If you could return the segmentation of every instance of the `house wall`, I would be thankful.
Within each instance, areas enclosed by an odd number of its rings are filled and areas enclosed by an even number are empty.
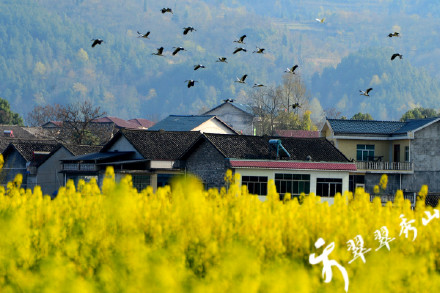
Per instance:
[[[392,143],[392,149],[394,153],[394,145],[400,145],[400,155],[399,162],[405,162],[405,148],[406,146],[410,146],[410,140],[406,139],[408,140],[400,140],[390,141],[391,145]],[[391,161],[393,161],[393,157],[392,156]]]
[[[239,133],[243,132],[243,134],[248,135],[253,135],[253,116],[242,111],[231,105],[227,103],[220,107],[204,114],[211,115],[215,115],[221,119],[222,121],[226,123]]]
[[[51,195],[55,191],[59,189],[59,187],[64,186],[64,174],[59,173],[62,169],[62,165],[60,160],[65,159],[68,157],[72,156],[72,153],[62,146],[61,148],[54,153],[42,164],[38,167],[37,172],[36,179],[34,183],[35,185],[39,185],[41,187],[43,194]]]
[[[377,140],[358,140],[342,139],[338,139],[335,145],[350,161],[352,159],[356,160],[357,154],[357,144],[375,145],[375,156],[383,156],[382,160],[388,162],[392,162],[393,160],[394,144],[400,144],[400,162],[404,162],[405,146],[409,146],[410,144],[409,140],[390,140],[392,141],[384,140],[385,141]]]
[[[121,152],[127,152],[131,151],[135,152],[135,159],[143,159],[143,157],[134,147],[125,137],[126,136],[121,136],[118,140],[114,142],[112,146],[108,149],[108,152],[120,151]]]
[[[316,183],[318,178],[337,179],[342,179],[342,188],[343,192],[348,191],[349,189],[349,171],[333,171],[311,170],[297,170],[275,169],[252,169],[246,168],[240,169],[236,168],[235,172],[240,174],[240,181],[242,176],[267,176],[269,180],[275,180],[275,173],[294,174],[303,174],[310,175],[310,193],[313,193],[319,196],[319,194],[316,194]],[[329,204],[333,204],[335,198],[331,197],[322,197],[321,201],[325,202],[329,202]],[[268,198],[265,196],[259,196],[260,200],[264,201]]]
[[[228,134],[235,134],[232,130],[227,127],[222,123],[216,119],[211,119],[191,130],[194,131],[200,131],[203,133],[209,133]]]
[[[428,185],[429,192],[440,193],[440,122],[436,122],[414,133],[414,138],[411,142],[410,149],[410,160],[414,165],[414,174],[404,176],[403,185],[403,189],[416,192],[420,190],[421,186],[425,184]]]
[[[227,170],[227,166],[224,157],[216,149],[210,142],[204,141],[188,158],[186,161],[186,171],[195,175],[199,177],[204,183],[208,187],[220,187],[224,185],[224,175]]]
[[[4,165],[1,171],[1,181],[2,185],[6,185],[9,182],[13,181],[16,175],[20,173],[23,175],[22,187],[27,188],[27,179],[26,160],[18,152],[14,150],[7,155],[4,159]]]

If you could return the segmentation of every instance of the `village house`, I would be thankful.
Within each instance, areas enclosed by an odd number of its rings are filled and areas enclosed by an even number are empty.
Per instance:
[[[235,134],[238,134],[233,128],[221,120],[217,117],[213,115],[171,115],[166,118],[160,121],[153,126],[148,129],[154,131],[162,130],[167,131],[197,131],[203,133]]]
[[[241,134],[248,135],[254,135],[254,121],[256,118],[252,111],[251,107],[246,105],[235,102],[231,102],[231,99],[226,99],[223,103],[204,113],[203,115],[214,115],[226,123],[231,127]]]
[[[328,119],[321,131],[321,135],[331,141],[344,155],[355,163],[357,167],[355,171],[350,171],[350,191],[358,187],[364,187],[366,191],[372,194],[374,186],[378,184],[382,174],[388,174],[388,182],[387,193],[394,194],[399,189],[404,191],[408,199],[414,201],[415,194],[419,191],[422,185],[428,184],[430,193],[440,193],[440,187],[440,134],[440,118],[427,118],[410,120],[405,122],[395,121],[373,121]]]
[[[6,148],[11,142],[16,142],[30,140],[38,140],[44,138],[40,135],[34,133],[33,128],[19,126],[17,125],[0,125],[0,152],[3,152]]]
[[[60,173],[61,169],[60,159],[74,155],[78,155],[98,151],[102,147],[92,146],[69,145],[58,143],[53,140],[29,140],[21,141],[11,142],[3,153],[5,163],[2,169],[1,183],[5,186],[8,182],[12,181],[18,173],[23,175],[22,187],[32,189],[38,184],[41,188],[43,193],[50,195],[60,187],[65,185],[65,181]]]
[[[61,160],[69,157],[83,155],[90,153],[98,152],[103,146],[76,145],[70,144],[63,144],[59,143],[54,150],[53,150],[46,156],[43,159],[31,172],[34,172],[36,179],[34,183],[36,186],[37,184],[41,187],[43,194],[53,195],[61,186],[65,186],[66,182],[61,170],[62,170]],[[28,188],[32,188],[32,184],[28,184]]]
[[[112,166],[115,171],[115,176],[118,181],[127,174],[131,174],[133,184],[139,191],[148,186],[152,186],[154,190],[169,183],[170,179],[176,175],[184,174],[184,170],[181,166],[179,158],[185,150],[191,146],[200,135],[199,131],[184,131],[172,132],[160,130],[161,131],[131,130],[126,129],[118,132],[99,152],[62,159],[62,172],[66,181],[72,179],[77,183],[79,179],[91,180],[89,178],[95,178],[101,186],[107,166]]]
[[[109,141],[120,129],[147,129],[155,124],[152,121],[138,118],[136,119],[125,120],[117,117],[110,116],[106,116],[101,118],[95,119],[88,123],[86,129],[94,139],[94,145],[103,145]],[[68,144],[73,143],[72,139],[75,135],[73,128],[76,126],[67,121],[49,121],[41,126],[42,130],[40,133],[54,138],[61,142]],[[81,122],[75,123],[80,124]]]
[[[206,187],[218,187],[224,185],[224,175],[228,168],[241,175],[241,184],[246,185],[251,193],[259,196],[263,201],[266,197],[268,180],[273,180],[282,199],[287,192],[296,197],[303,193],[307,194],[312,193],[322,196],[322,200],[332,203],[335,193],[348,190],[349,180],[349,172],[356,170],[356,165],[350,161],[325,138],[282,138],[262,136],[203,134],[181,157],[185,167],[185,171],[197,175],[204,183]]]
[[[15,177],[19,173],[23,175],[22,188],[33,188],[38,182],[37,174],[36,170],[51,152],[56,148],[58,143],[54,140],[27,140],[25,141],[15,141],[10,143],[2,153],[4,160],[4,164],[1,170],[1,183],[4,187],[9,182],[13,181]]]

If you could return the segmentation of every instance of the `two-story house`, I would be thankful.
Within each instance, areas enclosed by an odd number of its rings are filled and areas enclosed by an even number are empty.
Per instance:
[[[321,131],[321,135],[329,140],[348,158],[356,162],[357,170],[350,172],[350,191],[359,186],[364,187],[367,192],[373,193],[374,185],[378,184],[382,174],[388,174],[388,185],[387,192],[393,194],[399,189],[409,193],[418,192],[423,184],[428,184],[430,192],[440,192],[440,135],[440,118],[430,118],[426,119],[415,119],[404,122],[398,121],[373,121],[328,119]]]
[[[172,132],[168,131],[133,130],[123,129],[118,132],[99,152],[65,158],[61,160],[62,166],[61,174],[64,174],[64,181],[71,179],[77,183],[79,179],[88,180],[92,178],[96,179],[100,186],[105,175],[105,169],[109,166],[114,167],[116,180],[120,179],[127,174],[132,176],[133,185],[140,191],[148,186],[152,186],[154,190],[158,187],[166,185],[173,176],[183,174],[184,170],[181,166],[179,159],[183,152],[192,145],[201,134],[197,131],[176,131]]]

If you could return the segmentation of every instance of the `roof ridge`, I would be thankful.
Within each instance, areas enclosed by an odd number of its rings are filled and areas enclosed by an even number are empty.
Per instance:
[[[335,121],[342,121],[347,122],[345,121],[356,122],[370,122],[368,123],[377,122],[383,122],[400,123],[404,123],[407,121],[403,121],[387,120],[368,120],[350,119],[339,119],[327,118],[328,121],[332,120]]]

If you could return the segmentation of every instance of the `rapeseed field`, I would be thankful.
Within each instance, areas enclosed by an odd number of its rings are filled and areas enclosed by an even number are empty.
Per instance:
[[[5,188],[0,188],[0,292],[346,292],[403,292],[427,292],[440,288],[440,221],[437,210],[423,206],[428,187],[421,188],[416,210],[398,192],[395,202],[382,206],[379,200],[370,201],[367,193],[360,189],[355,192],[336,196],[334,205],[323,204],[315,194],[303,195],[297,200],[280,201],[273,182],[268,185],[268,200],[263,202],[236,184],[238,174],[227,173],[228,188],[204,190],[200,181],[191,177],[177,179],[171,184],[154,192],[151,186],[141,192],[132,187],[130,175],[115,183],[113,169],[108,169],[101,190],[95,180],[88,183],[82,181],[76,186],[70,181],[60,189],[55,200],[43,195],[39,186],[30,191],[22,188],[20,175]],[[324,282],[329,272],[322,262],[311,264],[309,255],[320,256],[331,243],[335,246],[328,255],[331,265],[332,279],[328,282]],[[386,231],[388,241],[379,249],[380,231]],[[326,243],[318,248],[316,244],[320,238]],[[346,271],[348,280],[344,279],[341,268]],[[349,243],[358,245],[358,249],[350,248]]]

